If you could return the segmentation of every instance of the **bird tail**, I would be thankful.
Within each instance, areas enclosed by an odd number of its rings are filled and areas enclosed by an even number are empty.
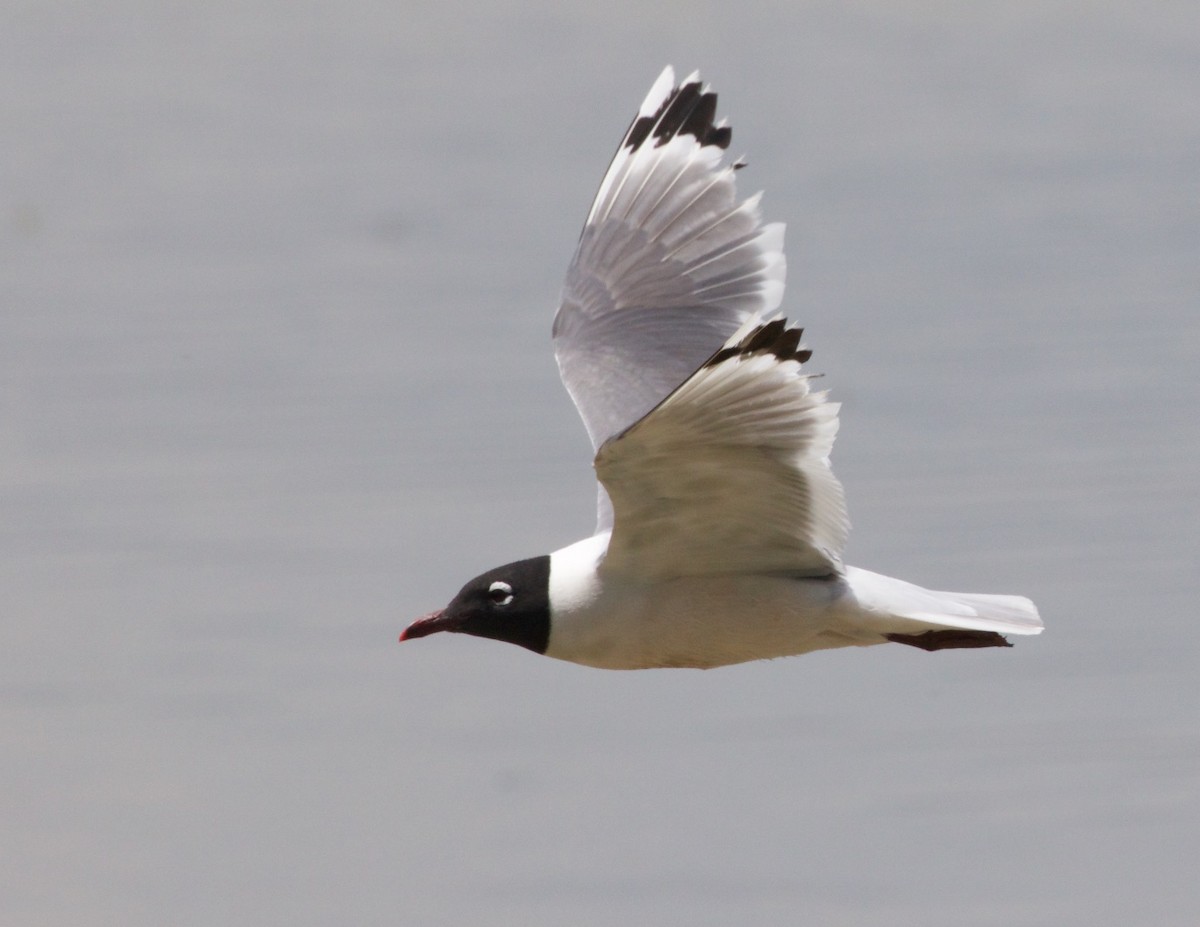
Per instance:
[[[1003,634],[1034,635],[1043,631],[1043,625],[1034,602],[1022,596],[938,591],[930,590],[890,577],[851,567],[847,569],[847,581],[859,604],[888,639],[929,649],[955,647],[1008,646]]]

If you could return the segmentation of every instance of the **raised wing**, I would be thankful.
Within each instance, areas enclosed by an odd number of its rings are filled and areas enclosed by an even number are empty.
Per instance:
[[[782,297],[785,274],[782,224],[762,225],[757,196],[738,201],[734,176],[742,162],[723,163],[732,130],[714,120],[717,98],[694,74],[676,86],[670,66],[660,74],[626,134],[599,188],[567,275],[553,331],[561,378],[578,407],[595,449],[644,415],[685,379],[753,315],[776,310]],[[601,488],[598,531],[611,526],[611,508]]]
[[[761,326],[750,322],[644,418],[602,446],[595,460],[597,474],[612,500],[616,518],[603,570],[653,580],[722,573],[780,573],[815,576],[842,571],[842,552],[849,528],[842,489],[827,460],[837,431],[837,404],[826,402],[826,393],[813,391],[802,366],[811,354],[799,346],[801,332],[779,319]]]

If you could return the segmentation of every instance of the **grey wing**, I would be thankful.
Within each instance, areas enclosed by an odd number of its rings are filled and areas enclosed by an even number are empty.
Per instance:
[[[749,318],[777,309],[784,287],[783,224],[762,224],[758,195],[738,201],[734,177],[741,162],[724,163],[732,130],[714,120],[717,98],[694,74],[676,85],[670,66],[656,80],[624,138],[599,188],[568,271],[553,330],[556,356],[563,382],[578,408],[595,449],[645,415],[714,353]],[[612,508],[601,486],[598,510],[598,532],[612,526]]]
[[[802,368],[810,353],[799,344],[801,333],[780,319],[752,328],[750,322],[644,418],[603,445],[596,457],[596,472],[614,501],[615,521],[602,568],[613,574],[660,582],[684,576],[726,573],[775,573],[799,576],[823,576],[841,572],[843,550],[849,528],[843,491],[828,462],[838,427],[838,405],[827,401],[825,392],[811,390],[811,378]]]

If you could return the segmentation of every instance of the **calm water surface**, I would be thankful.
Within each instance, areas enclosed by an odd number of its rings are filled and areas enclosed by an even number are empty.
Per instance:
[[[1200,17],[1184,2],[1115,12],[1063,4],[741,5],[725,10],[610,3],[589,11],[556,4],[209,4],[200,9],[122,1],[112,5],[15,3],[0,15],[0,414],[0,818],[0,923],[55,925],[795,925],[1194,925],[1200,826],[1199,579]],[[844,414],[835,459],[855,520],[851,561],[937,587],[1029,594],[1041,605],[1048,633],[1001,653],[837,652],[708,672],[603,673],[535,657],[517,648],[453,637],[397,647],[399,629],[486,566],[559,547],[591,530],[593,494],[587,441],[554,371],[548,329],[563,269],[608,155],[649,83],[667,61],[713,79],[750,162],[742,184],[767,189],[767,216],[789,222],[789,314],[801,321]]]

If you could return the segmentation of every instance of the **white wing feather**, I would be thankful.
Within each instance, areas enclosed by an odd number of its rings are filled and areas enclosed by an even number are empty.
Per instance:
[[[555,351],[563,382],[577,405],[595,449],[639,419],[685,379],[750,317],[777,309],[782,297],[785,274],[782,224],[762,225],[758,195],[738,201],[734,177],[738,165],[722,163],[731,132],[713,119],[717,98],[692,75],[677,85],[671,68],[664,69],[640,108],[600,185],[564,284],[562,302],[554,322]],[[611,510],[601,487],[597,532],[611,527]]]
[[[622,434],[605,443],[596,457],[596,472],[612,500],[616,516],[603,570],[648,580],[718,573],[776,573],[818,577],[842,571],[842,552],[849,528],[842,489],[827,460],[837,431],[837,404],[827,402],[825,392],[813,391],[801,364],[809,355],[798,347],[800,333],[779,320],[738,333],[655,409]]]

